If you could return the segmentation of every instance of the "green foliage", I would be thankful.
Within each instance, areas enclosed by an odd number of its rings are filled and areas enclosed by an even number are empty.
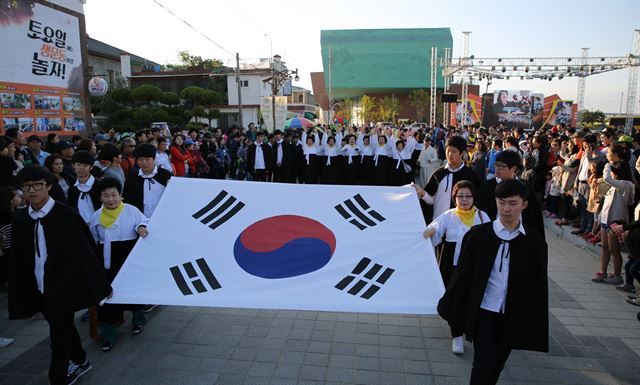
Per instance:
[[[378,107],[378,117],[383,121],[394,121],[399,112],[398,113],[399,107],[399,102],[397,98],[392,98],[386,95],[381,101]]]
[[[166,105],[170,106],[174,106],[179,104],[180,102],[180,97],[177,93],[171,92],[164,92],[163,95],[161,102]]]
[[[354,103],[352,99],[344,99],[340,101],[339,100],[338,108],[336,112],[336,116],[344,119],[351,124],[352,120],[352,116],[353,106]]]
[[[151,113],[152,121],[153,122],[160,122],[167,121],[169,115],[167,111],[161,109],[157,109],[159,110],[156,110]]]
[[[130,102],[131,100],[131,96],[132,92],[131,89],[127,88],[116,88],[111,92],[111,96],[112,100],[118,103],[125,104]]]
[[[181,96],[186,102],[189,106],[193,106],[201,102],[205,91],[202,87],[194,86],[184,88],[181,92]]]
[[[149,85],[142,85],[138,87],[131,91],[131,99],[137,102],[143,103],[160,102],[163,97],[163,91],[159,88],[155,86]]]
[[[152,113],[148,110],[144,108],[139,108],[133,113],[133,117],[136,124],[139,128],[143,128],[150,127],[151,123],[154,121]]]
[[[408,97],[410,101],[409,104],[415,108],[416,114],[416,119],[423,121],[425,116],[425,112],[430,101],[430,95],[426,89],[418,89],[413,91]]]
[[[579,119],[581,123],[586,125],[601,124],[606,121],[606,117],[604,113],[600,110],[592,111],[586,109],[579,112]]]
[[[215,104],[219,104],[221,102],[221,98],[219,93],[215,91],[211,90],[206,90],[202,93],[200,103],[206,106],[210,106]]]
[[[165,70],[180,70],[187,69],[191,67],[201,67],[201,68],[214,70],[223,67],[222,61],[217,59],[204,59],[200,56],[192,55],[186,50],[178,53],[180,64],[168,64],[162,67]]]
[[[359,118],[364,121],[362,122],[366,125],[375,120],[376,98],[367,95],[363,95],[360,102],[360,109]]]

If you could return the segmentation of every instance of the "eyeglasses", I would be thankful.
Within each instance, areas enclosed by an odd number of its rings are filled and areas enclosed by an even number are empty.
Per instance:
[[[509,168],[509,166],[505,164],[497,163],[495,163],[494,166],[495,169],[504,169]]]
[[[43,189],[46,184],[45,182],[37,182],[39,183],[34,183],[30,184],[26,183],[20,186],[20,189],[25,193],[31,190],[35,192],[40,191]]]
[[[457,195],[455,197],[458,199],[462,199],[460,200],[467,199],[473,199],[473,195]]]

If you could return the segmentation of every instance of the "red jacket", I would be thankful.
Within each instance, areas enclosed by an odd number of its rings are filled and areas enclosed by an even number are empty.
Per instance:
[[[177,146],[171,146],[170,148],[171,162],[175,170],[175,176],[181,177],[185,177],[185,160],[188,164],[190,169],[192,168],[194,163],[192,158],[189,152],[187,150],[184,154]]]

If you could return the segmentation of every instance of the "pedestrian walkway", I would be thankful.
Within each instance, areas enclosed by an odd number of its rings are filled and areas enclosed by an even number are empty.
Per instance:
[[[117,343],[109,354],[101,353],[99,345],[88,338],[88,324],[78,323],[94,369],[77,383],[89,385],[133,385],[312,384],[373,384],[390,385],[467,384],[473,355],[472,346],[465,342],[466,354],[460,357],[450,353],[451,341],[447,324],[436,316],[366,314],[299,311],[177,307],[162,307],[149,314],[151,321],[140,336],[132,336],[128,322],[121,329]],[[640,324],[635,315],[640,309],[625,302],[626,295],[609,285],[592,283],[590,279],[597,266],[597,255],[548,231],[549,259],[550,353],[512,352],[499,384],[610,384],[631,385],[640,384]],[[17,339],[14,344],[0,350],[0,385],[26,385],[47,384],[46,373],[49,357],[46,321],[41,320],[7,321],[5,294],[0,309],[0,334]]]

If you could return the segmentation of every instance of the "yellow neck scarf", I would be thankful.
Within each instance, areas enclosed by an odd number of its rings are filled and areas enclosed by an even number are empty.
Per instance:
[[[456,213],[459,217],[460,219],[466,226],[470,227],[474,225],[475,219],[476,208],[474,207],[473,207],[469,210],[464,210],[460,208],[456,207]]]
[[[124,208],[124,203],[121,201],[119,205],[114,209],[108,209],[103,205],[101,214],[100,219],[100,224],[106,228],[110,228],[115,222],[118,218],[122,212]]]

